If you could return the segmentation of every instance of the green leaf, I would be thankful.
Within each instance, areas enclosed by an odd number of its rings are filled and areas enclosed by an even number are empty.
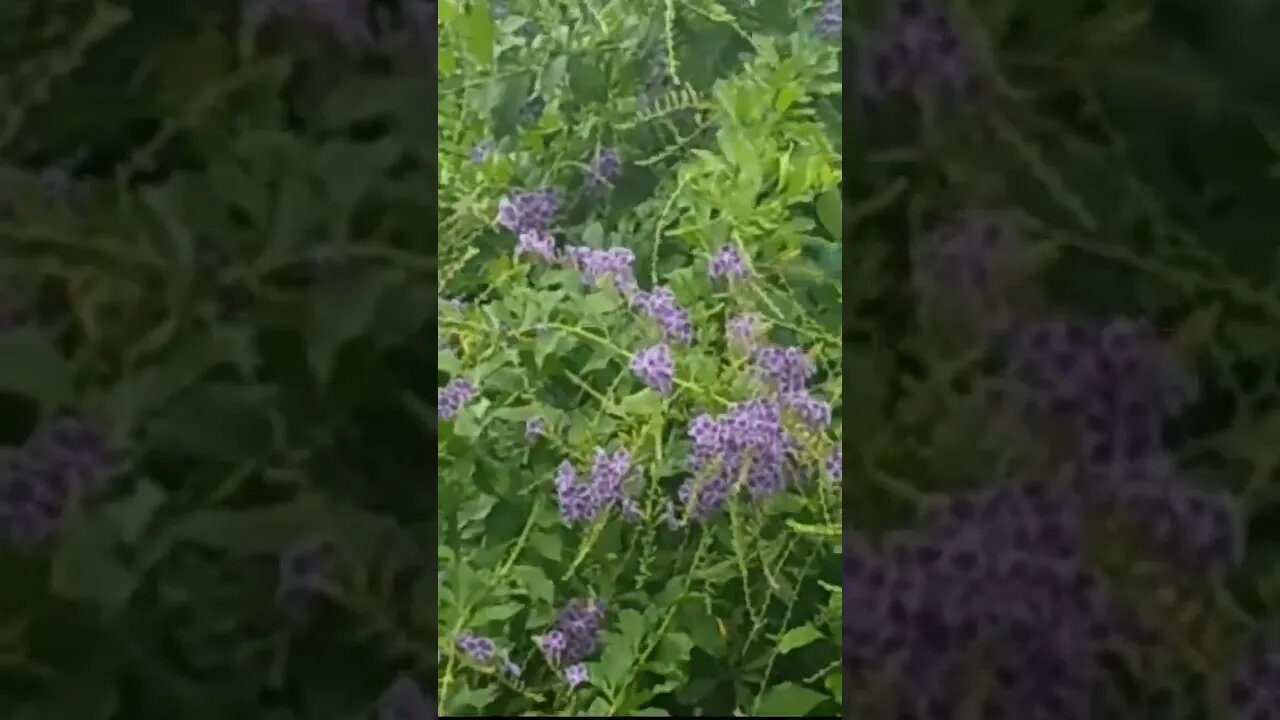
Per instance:
[[[632,648],[622,641],[605,644],[605,649],[599,661],[592,664],[596,672],[591,672],[591,678],[594,683],[606,690],[617,689],[635,663],[635,655]]]
[[[530,600],[547,604],[553,603],[555,592],[554,585],[544,572],[539,568],[531,566],[516,566],[511,569],[512,576],[516,578],[527,592]]]
[[[35,329],[21,329],[0,334],[0,390],[22,395],[38,402],[46,409],[62,404],[74,395],[75,385],[75,371],[70,362],[58,351],[51,338]]]
[[[159,486],[147,479],[139,482],[128,497],[102,507],[100,511],[103,518],[113,527],[118,538],[128,544],[136,543],[149,523],[155,512],[165,501],[165,493]]]
[[[688,635],[681,633],[668,633],[662,639],[657,650],[657,659],[660,664],[670,667],[679,668],[688,663],[694,643]]]
[[[368,272],[343,282],[322,285],[313,295],[307,325],[307,352],[308,360],[317,382],[323,386],[328,384],[332,376],[337,354],[343,345],[361,335],[371,325],[380,300],[388,284],[388,278],[378,273]]]
[[[196,383],[215,368],[229,364],[241,372],[250,372],[256,364],[257,356],[252,337],[247,328],[222,326],[185,338],[173,349],[156,361],[123,378],[113,390],[113,401],[117,416],[125,422],[144,419],[157,411],[178,394]]]
[[[822,703],[829,700],[827,695],[793,683],[783,683],[767,689],[760,698],[756,708],[751,714],[757,716],[773,716],[790,717],[805,716]]]
[[[624,417],[645,417],[658,414],[663,408],[663,397],[653,390],[646,388],[625,398],[618,403],[617,408]]]
[[[493,64],[494,54],[495,26],[487,2],[475,2],[468,13],[453,24],[462,35],[464,48],[479,69],[487,69]]]
[[[506,620],[513,616],[523,608],[521,604],[507,603],[498,605],[486,607],[475,613],[472,618],[472,622],[475,626],[480,627],[487,625],[488,623]]]
[[[838,242],[842,239],[842,219],[843,205],[840,193],[837,188],[828,191],[818,198],[816,208],[819,220],[831,236]]]
[[[267,452],[272,447],[273,429],[266,408],[270,407],[274,397],[270,388],[246,386],[232,383],[209,383],[199,385],[175,397],[146,427],[148,444],[184,454],[226,461],[238,461]]]
[[[196,511],[180,519],[169,531],[169,537],[175,542],[186,542],[240,556],[260,554],[275,554],[299,537],[322,532],[329,526],[331,519],[318,502],[311,498],[305,497],[296,501],[241,510],[211,509]]]
[[[604,236],[604,230],[602,225],[598,222],[592,222],[583,230],[582,240],[583,244],[589,247],[596,248],[603,248]]]
[[[62,537],[53,555],[50,581],[52,592],[61,597],[94,603],[108,616],[113,615],[123,606],[136,587],[139,577],[119,553],[117,549],[118,536],[115,529],[101,517],[90,516],[73,525]]]
[[[563,550],[563,543],[559,535],[549,532],[535,532],[531,534],[530,545],[543,556],[553,561],[559,561],[562,556]]]
[[[786,632],[779,641],[778,653],[784,655],[797,648],[802,647],[823,638],[824,634],[810,624],[805,624],[792,629]]]

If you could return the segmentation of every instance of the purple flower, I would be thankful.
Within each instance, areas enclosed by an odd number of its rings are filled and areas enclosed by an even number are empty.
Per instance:
[[[72,489],[62,476],[47,473],[24,452],[19,448],[0,465],[0,528],[11,544],[21,550],[29,552],[40,548],[62,527],[71,509]]]
[[[13,449],[0,466],[0,530],[19,550],[32,551],[43,545],[57,533],[72,514],[78,501],[103,490],[107,484],[123,467],[123,457],[100,429],[79,418],[64,416],[40,427],[22,447]]]
[[[754,346],[758,337],[762,331],[762,321],[759,315],[752,313],[742,313],[733,316],[726,321],[726,331],[731,345],[741,348],[748,349]]]
[[[825,428],[831,423],[831,409],[828,403],[812,396],[806,390],[782,394],[781,399],[784,407],[792,413],[804,424],[816,428]]]
[[[628,503],[627,486],[633,478],[631,455],[625,450],[617,450],[611,455],[602,448],[597,448],[590,482],[580,482],[572,465],[566,460],[557,469],[555,484],[562,518],[569,524],[593,520],[602,512],[610,508],[617,508],[626,519],[632,508]]]
[[[528,255],[540,257],[548,262],[554,261],[556,257],[555,239],[552,234],[544,230],[527,230],[519,234],[517,246],[515,252],[516,257]]]
[[[837,483],[841,482],[842,478],[842,449],[836,446],[828,456],[825,462],[825,469],[830,478]]]
[[[445,387],[438,389],[438,414],[440,418],[450,420],[455,419],[462,406],[476,395],[476,388],[469,382],[461,378],[454,378]]]
[[[955,680],[981,647],[994,677],[984,707],[989,717],[1089,717],[1089,701],[1110,677],[1099,656],[1114,643],[1140,641],[1140,626],[1105,596],[1084,562],[1085,507],[1073,492],[1043,484],[1024,484],[957,496],[927,507],[919,527],[889,535],[879,552],[846,532],[844,558],[844,653],[847,671],[859,679],[875,676],[893,702],[914,712],[959,705],[969,694],[969,685]]]
[[[659,287],[650,292],[638,291],[632,298],[632,306],[651,319],[658,325],[664,339],[669,342],[688,344],[693,341],[693,328],[688,311],[678,304],[675,295],[669,288]]]
[[[821,9],[816,19],[815,24],[818,33],[825,38],[838,38],[842,31],[842,0],[828,0]]]
[[[670,348],[665,344],[658,344],[637,352],[630,363],[631,370],[649,387],[664,395],[668,394],[673,390],[674,372],[674,362]]]
[[[1268,719],[1274,717],[1274,709],[1280,706],[1280,627],[1272,620],[1263,626],[1246,647],[1242,657],[1233,666],[1226,689],[1226,698],[1229,715],[1223,716],[1231,720],[1249,720]]]
[[[465,631],[458,636],[456,641],[458,646],[469,659],[478,664],[487,664],[494,658],[495,646],[491,639],[474,635],[468,631]]]
[[[974,212],[941,224],[931,232],[911,244],[912,281],[914,290],[924,309],[947,325],[958,322],[989,335],[1004,330],[1010,312],[1006,296],[1009,273],[1021,258],[1023,248],[1016,242],[1012,228],[1002,219],[987,213]]]
[[[303,539],[285,549],[279,560],[279,580],[276,597],[277,602],[284,612],[297,622],[308,622],[315,612],[317,603],[329,590],[336,561],[336,550],[332,543],[317,539]]]
[[[510,659],[506,659],[503,663],[503,670],[509,677],[516,678],[520,678],[522,674],[522,668]]]
[[[544,434],[544,421],[540,418],[530,418],[526,423],[525,434],[526,440],[532,441]]]
[[[913,101],[922,99],[935,105],[958,105],[972,102],[980,97],[985,85],[985,72],[979,67],[972,49],[963,41],[960,29],[952,16],[939,4],[925,0],[898,0],[897,7],[874,31],[859,57],[857,86],[863,107],[874,111],[894,99]]]
[[[633,273],[634,253],[628,249],[619,247],[602,250],[595,249],[585,246],[568,246],[565,252],[565,260],[569,266],[578,270],[584,283],[590,287],[597,288],[602,287],[606,280],[611,280],[617,289],[627,295],[636,292],[637,286]]]
[[[588,681],[588,671],[584,664],[579,663],[570,666],[565,669],[564,674],[565,680],[571,690]]]
[[[471,162],[478,164],[485,162],[490,157],[496,146],[492,139],[484,139],[475,145],[470,152],[470,158]]]
[[[562,202],[559,193],[551,188],[544,188],[540,190],[514,193],[500,200],[497,220],[500,225],[520,235],[528,231],[547,231]]]
[[[560,663],[564,656],[567,646],[567,642],[564,633],[554,629],[536,638],[540,648],[550,663],[554,665]]]
[[[63,416],[39,428],[26,442],[26,451],[34,462],[41,464],[50,472],[63,476],[68,485],[84,495],[102,490],[108,481],[122,469],[123,459],[103,430],[78,417]]]
[[[803,391],[807,381],[816,371],[815,363],[798,347],[764,346],[756,350],[754,359],[757,375],[768,387],[781,393],[793,393]]]
[[[595,653],[599,648],[599,635],[603,625],[605,606],[602,601],[596,600],[589,603],[576,599],[571,599],[557,615],[552,629],[537,638],[538,645],[551,664],[557,665],[578,663]]]
[[[715,280],[722,277],[731,280],[742,280],[749,276],[750,271],[738,245],[730,243],[724,246],[711,258],[708,268],[708,279]]]
[[[721,509],[743,484],[752,496],[759,499],[774,495],[782,490],[788,476],[792,474],[800,446],[787,432],[782,422],[782,409],[776,401],[759,399],[735,404],[721,416],[699,415],[690,423],[688,433],[693,445],[688,462],[693,477],[679,488],[678,498],[682,506],[691,506],[693,515],[704,519]]]
[[[407,676],[400,676],[383,695],[379,705],[378,720],[435,720],[435,709],[425,695],[417,682]]]
[[[616,149],[607,147],[600,149],[589,165],[586,181],[588,188],[594,191],[599,191],[611,186],[620,174],[622,168],[620,155]]]

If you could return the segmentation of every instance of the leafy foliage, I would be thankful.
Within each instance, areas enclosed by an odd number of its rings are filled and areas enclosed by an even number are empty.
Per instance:
[[[1196,2],[1042,3],[891,0],[857,5],[847,26],[846,121],[854,131],[845,215],[853,310],[843,354],[852,380],[845,426],[852,452],[844,564],[846,704],[857,717],[950,718],[1271,718],[1276,574],[1270,532],[1276,498],[1275,431],[1277,355],[1260,337],[1280,337],[1274,209],[1261,198],[1274,195],[1276,95],[1257,48],[1274,40],[1274,8]]]
[[[388,688],[415,687],[434,664],[427,634],[435,598],[421,577],[434,536],[434,507],[421,482],[434,466],[406,396],[426,397],[433,247],[422,227],[435,179],[428,89],[435,29],[425,4],[405,3],[403,15],[356,17],[369,42],[351,46],[323,16],[273,16],[254,26],[255,4],[64,0],[6,3],[0,14],[0,157],[0,258],[5,276],[0,347],[3,465],[0,475],[0,574],[5,584],[0,714],[7,718],[368,718]]]
[[[447,714],[835,714],[840,704],[838,546],[841,495],[824,459],[837,448],[841,419],[839,195],[839,47],[815,29],[816,2],[485,3],[445,2],[440,9],[440,405],[440,519],[440,710]],[[770,343],[793,348],[803,371],[796,387],[770,386]],[[752,413],[760,434],[698,435],[732,413]],[[758,332],[748,332],[743,317],[758,318]],[[773,487],[773,467],[786,487]]]

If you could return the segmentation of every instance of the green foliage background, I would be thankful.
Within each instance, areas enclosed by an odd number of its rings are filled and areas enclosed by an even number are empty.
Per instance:
[[[1029,2],[1000,0],[939,3],[953,10],[992,78],[992,97],[973,108],[928,122],[870,122],[846,92],[846,274],[852,277],[844,360],[852,386],[846,405],[846,440],[857,457],[846,478],[849,526],[873,535],[910,524],[921,494],[986,486],[1010,476],[1046,477],[1057,461],[1045,439],[990,421],[977,402],[991,385],[983,340],[931,326],[908,288],[907,244],[930,219],[970,209],[1009,213],[1030,253],[1011,281],[1014,306],[1028,313],[1072,313],[1103,321],[1119,314],[1147,318],[1175,345],[1203,384],[1200,401],[1166,431],[1179,474],[1205,487],[1229,490],[1243,502],[1247,550],[1244,565],[1221,584],[1171,573],[1113,534],[1101,534],[1095,553],[1112,588],[1158,625],[1174,656],[1128,658],[1134,717],[1146,717],[1143,702],[1162,693],[1176,699],[1172,717],[1220,717],[1223,682],[1258,629],[1274,622],[1280,603],[1275,527],[1280,439],[1280,222],[1274,202],[1280,195],[1280,54],[1275,47],[1280,15],[1273,3],[1158,0]],[[855,48],[864,46],[890,3],[859,3],[846,18],[846,77],[853,77]]]
[[[659,508],[686,474],[687,422],[700,411],[723,412],[729,401],[749,398],[742,357],[726,350],[722,323],[735,309],[759,311],[773,325],[773,341],[803,347],[823,368],[819,394],[841,407],[840,165],[839,46],[820,39],[811,28],[817,2],[671,2],[510,3],[445,2],[440,9],[440,293],[468,303],[459,310],[442,305],[441,383],[460,376],[480,387],[480,396],[440,428],[440,583],[441,711],[450,714],[835,714],[840,699],[838,554],[839,494],[829,481],[810,482],[772,503],[737,503],[728,515],[673,531],[662,525]],[[559,186],[568,198],[554,230],[561,244],[630,248],[642,287],[669,286],[691,313],[699,341],[676,354],[678,390],[666,399],[645,388],[628,370],[629,353],[657,340],[614,290],[588,290],[568,270],[545,270],[513,257],[514,236],[495,224],[498,201],[511,190]],[[632,527],[614,516],[585,527],[568,527],[558,518],[552,477],[561,461],[570,460],[585,473],[595,446],[630,449],[642,474],[644,522]],[[602,654],[588,662],[589,684],[571,692],[538,652],[532,637],[548,629],[556,611],[570,598],[602,597],[609,606]],[[731,291],[707,280],[707,258],[725,242],[739,243],[751,256],[758,279]],[[584,167],[599,147],[618,147],[626,168],[605,199],[581,193]],[[467,660],[453,643],[463,630],[486,636],[524,670],[518,680]],[[545,419],[548,436],[531,443],[524,438],[524,420]],[[489,159],[474,163],[469,151],[484,139],[497,142]],[[659,89],[650,106],[640,100],[657,67]],[[540,117],[521,117],[531,96],[546,102]],[[822,438],[813,451],[829,452],[835,438]]]
[[[409,45],[359,58],[344,54],[324,27],[300,21],[273,22],[256,41],[240,30],[237,4],[157,1],[122,4],[62,0],[6,3],[0,10],[0,252],[11,292],[40,310],[41,328],[0,334],[0,436],[9,455],[41,420],[70,409],[104,420],[127,451],[129,467],[103,496],[88,499],[51,546],[31,555],[0,548],[0,717],[42,719],[367,718],[396,673],[409,670],[423,685],[433,665],[435,594],[426,571],[435,536],[429,425],[418,420],[407,401],[430,405],[434,187],[433,64]],[[291,625],[275,603],[279,552],[308,538],[329,539],[340,557],[329,596],[310,625]]]

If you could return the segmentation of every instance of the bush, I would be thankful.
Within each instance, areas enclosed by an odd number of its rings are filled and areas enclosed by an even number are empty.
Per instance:
[[[449,714],[835,714],[840,703],[838,550],[841,308],[839,48],[813,2],[767,3],[443,4],[440,19],[440,428],[440,711]]]

